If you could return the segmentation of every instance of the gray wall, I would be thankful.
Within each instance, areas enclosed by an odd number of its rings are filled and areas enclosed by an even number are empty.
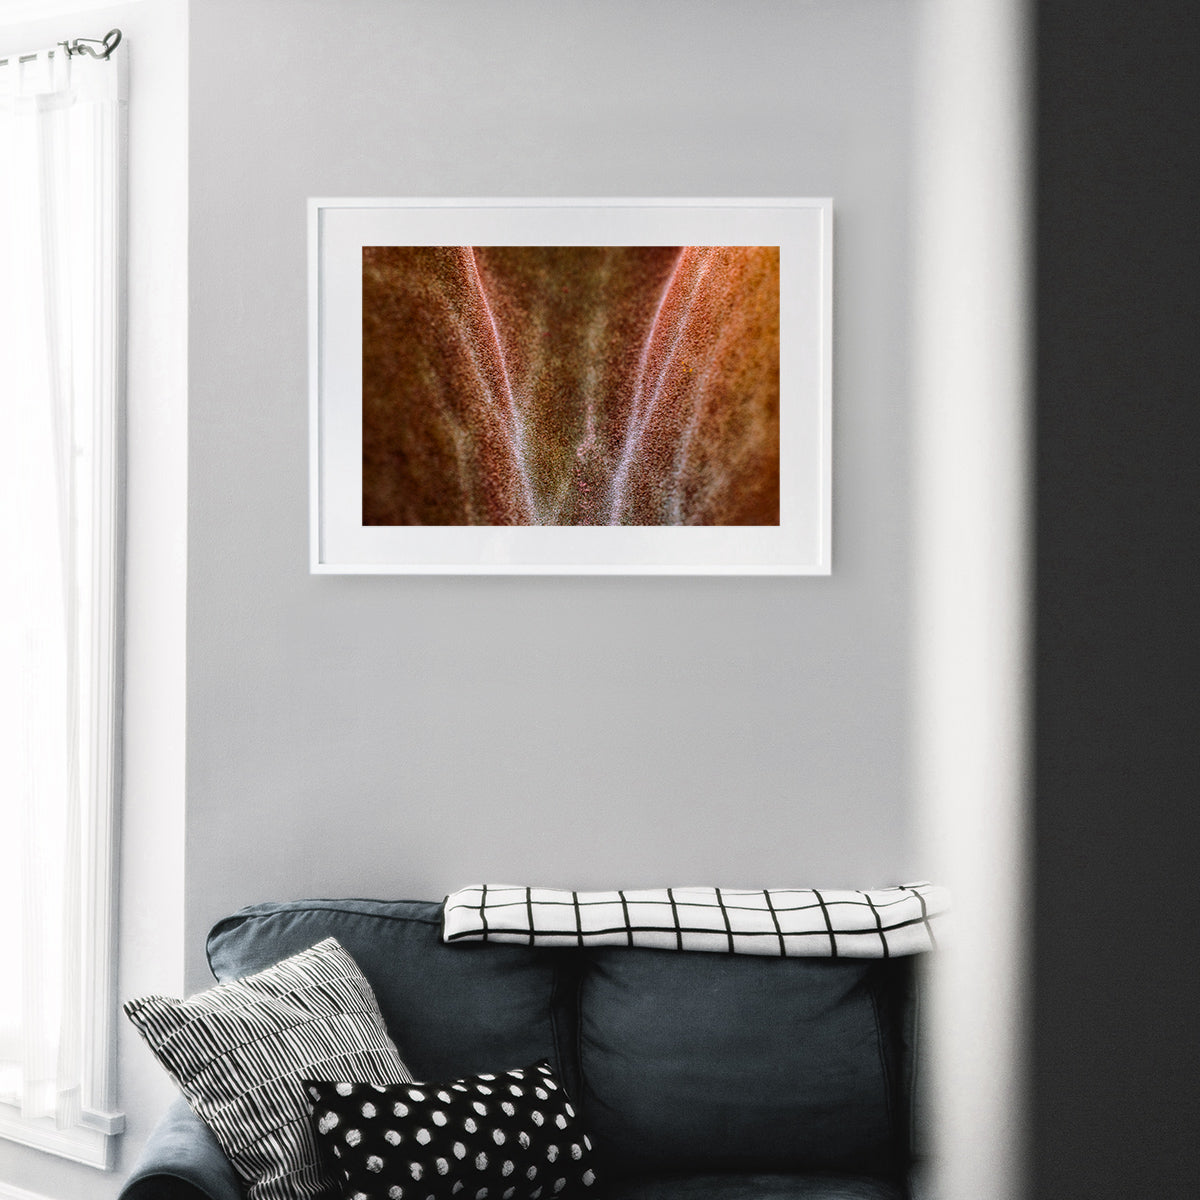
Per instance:
[[[202,934],[223,913],[259,899],[338,894],[432,897],[479,878],[591,887],[663,883],[876,885],[920,874],[910,791],[910,404],[908,364],[914,12],[908,0],[684,2],[405,2],[397,0],[192,0],[190,46],[189,454],[186,915],[188,986],[203,985]],[[307,570],[306,198],[312,195],[831,195],[835,198],[834,571],[828,579],[310,577]]]

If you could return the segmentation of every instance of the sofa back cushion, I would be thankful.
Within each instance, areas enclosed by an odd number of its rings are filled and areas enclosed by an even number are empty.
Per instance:
[[[567,976],[573,962],[547,951],[490,944],[447,946],[440,941],[441,907],[439,903],[414,901],[330,900],[263,904],[244,909],[218,923],[208,937],[208,956],[214,975],[221,980],[243,977],[332,936],[348,951],[372,986],[388,1031],[416,1080],[449,1079],[521,1066],[547,1057],[571,1095],[576,1095],[578,1079],[574,1051],[574,979]]]
[[[588,952],[580,986],[579,1022],[582,1118],[599,1150],[601,1165],[611,1172],[691,1170],[849,1170],[885,1172],[894,1168],[897,1139],[904,1137],[895,1108],[897,1052],[886,995],[889,962],[864,960],[778,959],[732,955],[616,948]]]

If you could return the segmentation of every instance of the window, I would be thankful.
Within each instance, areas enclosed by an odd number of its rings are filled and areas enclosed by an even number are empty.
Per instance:
[[[0,59],[0,420],[0,559],[5,573],[0,595],[0,841],[0,1006],[0,1134],[101,1167],[110,1165],[110,1137],[121,1130],[122,1117],[112,1112],[114,997],[114,838],[117,789],[120,518],[118,475],[122,379],[121,246],[123,56],[109,57],[120,37],[116,31],[105,40]]]

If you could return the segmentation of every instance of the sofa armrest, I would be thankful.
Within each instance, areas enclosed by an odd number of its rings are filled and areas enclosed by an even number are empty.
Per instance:
[[[167,1111],[153,1131],[138,1162],[119,1195],[118,1200],[245,1200],[241,1185],[232,1166],[209,1129],[192,1111],[183,1099],[178,1099]]]

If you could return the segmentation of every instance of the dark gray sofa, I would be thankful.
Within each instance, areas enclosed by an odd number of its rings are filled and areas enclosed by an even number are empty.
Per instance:
[[[415,901],[319,900],[255,905],[221,921],[208,936],[209,963],[218,980],[245,976],[333,935],[349,951],[371,982],[390,1033],[416,1079],[441,1080],[524,1065],[546,1056],[554,1064],[596,1146],[600,1200],[908,1200],[913,1169],[919,963],[914,958],[860,959],[780,958],[626,948],[548,950],[492,944],[442,944],[440,903]],[[121,1193],[121,1200],[243,1200],[237,1176],[210,1133],[180,1099],[163,1118]]]

